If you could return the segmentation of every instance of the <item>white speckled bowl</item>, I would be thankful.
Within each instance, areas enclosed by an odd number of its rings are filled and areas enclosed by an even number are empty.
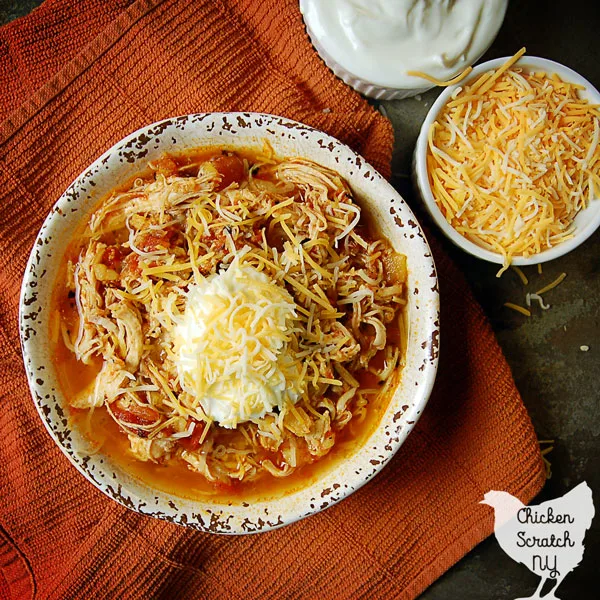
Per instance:
[[[510,57],[504,57],[485,62],[475,67],[469,76],[459,84],[446,88],[431,107],[422,125],[413,156],[413,179],[418,192],[431,216],[443,233],[457,246],[463,250],[481,259],[498,264],[504,264],[502,255],[486,249],[469,240],[455,230],[445,217],[435,201],[430,185],[426,160],[428,149],[427,135],[432,124],[457,88],[475,80],[485,72],[496,69],[503,65]],[[517,256],[512,258],[511,265],[524,266],[547,262],[564,255],[580,245],[593,234],[600,225],[600,198],[596,198],[583,210],[578,213],[575,219],[576,228],[574,237],[551,248],[529,257]],[[515,65],[527,71],[544,72],[548,74],[556,73],[562,80],[584,86],[579,95],[591,104],[600,104],[600,92],[588,81],[570,68],[550,60],[538,57],[524,56]]]
[[[425,407],[436,376],[439,344],[439,308],[436,272],[428,244],[413,214],[398,193],[363,159],[337,140],[308,126],[276,116],[244,113],[215,113],[181,116],[150,125],[128,136],[105,153],[80,175],[60,198],[43,224],[29,259],[22,287],[20,307],[20,324],[23,355],[32,395],[41,418],[49,433],[74,466],[92,483],[111,498],[135,511],[205,531],[233,534],[257,532],[276,528],[315,513],[346,497],[378,473],[401,446]],[[67,426],[68,404],[61,392],[49,353],[49,300],[64,250],[75,226],[90,215],[97,202],[116,186],[141,170],[142,164],[164,152],[204,146],[221,146],[259,149],[265,137],[281,157],[303,156],[337,171],[350,183],[358,199],[396,249],[408,256],[409,280],[408,307],[410,327],[405,369],[401,381],[377,429],[351,457],[332,466],[314,484],[288,495],[266,501],[218,504],[188,500],[153,489],[133,478],[102,454],[88,455],[88,442],[77,432]]]

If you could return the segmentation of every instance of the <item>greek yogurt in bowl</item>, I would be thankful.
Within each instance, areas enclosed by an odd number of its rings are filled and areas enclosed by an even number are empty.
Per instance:
[[[453,78],[483,55],[498,33],[505,15],[508,0],[300,0],[300,6],[311,41],[327,65],[346,83],[367,96],[379,99],[396,99],[412,96],[432,88],[432,82],[413,73],[425,74],[432,78],[443,81]]]

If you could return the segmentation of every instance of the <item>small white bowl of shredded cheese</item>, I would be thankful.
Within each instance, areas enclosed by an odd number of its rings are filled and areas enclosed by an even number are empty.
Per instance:
[[[462,83],[447,88],[432,106],[422,126],[413,157],[413,171],[415,185],[431,217],[453,243],[473,255],[490,262],[503,265],[499,275],[511,264],[519,266],[547,262],[567,253],[585,241],[600,226],[600,94],[591,83],[569,68],[548,59],[524,56],[523,49],[510,58],[500,58],[478,65]]]

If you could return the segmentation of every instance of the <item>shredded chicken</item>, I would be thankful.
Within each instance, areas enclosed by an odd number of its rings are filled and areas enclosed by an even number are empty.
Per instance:
[[[354,421],[362,422],[370,406],[388,394],[402,361],[402,311],[405,303],[406,259],[394,252],[386,242],[369,236],[349,188],[337,173],[300,158],[278,162],[260,155],[252,162],[229,153],[195,162],[166,157],[151,164],[151,174],[138,177],[127,191],[113,193],[93,215],[65,285],[75,298],[79,327],[69,335],[63,326],[65,343],[85,365],[99,358],[103,363],[92,390],[72,402],[78,408],[104,407],[129,437],[132,454],[141,461],[182,461],[211,482],[251,481],[265,474],[283,478],[302,466],[326,456],[335,445],[337,434]],[[196,398],[182,387],[173,359],[173,328],[184,313],[188,286],[230,265],[236,256],[286,289],[293,299],[299,325],[289,335],[289,344],[294,360],[300,361],[306,390],[295,404],[290,403],[228,432],[208,418]]]

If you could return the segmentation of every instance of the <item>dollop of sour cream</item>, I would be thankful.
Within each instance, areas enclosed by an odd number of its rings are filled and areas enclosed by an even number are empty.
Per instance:
[[[253,267],[242,263],[238,255],[226,270],[213,274],[188,288],[185,311],[173,332],[175,361],[182,388],[198,401],[207,416],[225,428],[234,428],[240,423],[261,418],[276,407],[282,408],[286,401],[295,402],[303,392],[299,364],[290,351],[290,332],[294,327],[296,316],[295,303],[287,290]]]
[[[431,86],[423,78],[407,75],[408,71],[419,71],[441,80],[451,79],[480,57],[493,41],[504,19],[508,0],[301,0],[300,6],[310,33],[327,54],[344,69],[359,78],[376,85],[393,88],[414,88]]]

